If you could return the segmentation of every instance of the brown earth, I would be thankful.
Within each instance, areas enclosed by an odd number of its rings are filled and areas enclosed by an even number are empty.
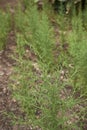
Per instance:
[[[2,9],[6,9],[7,6],[10,5],[8,6],[15,8],[13,7],[17,4],[18,0],[0,0],[0,8]]]

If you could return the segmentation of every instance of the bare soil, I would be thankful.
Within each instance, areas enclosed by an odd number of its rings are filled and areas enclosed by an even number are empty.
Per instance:
[[[0,0],[0,8],[6,10],[7,6],[13,7],[14,9],[14,5],[15,7],[18,2],[18,0]]]

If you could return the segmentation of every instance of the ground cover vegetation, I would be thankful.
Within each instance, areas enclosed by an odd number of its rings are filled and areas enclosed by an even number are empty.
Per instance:
[[[2,50],[5,46],[6,41],[7,39],[8,33],[10,30],[10,16],[9,12],[7,13],[2,12],[4,11],[0,11],[0,50]]]
[[[86,130],[87,126],[86,127],[87,119],[86,120],[87,112],[87,70],[87,37],[86,39],[87,33],[87,28],[86,26],[87,14],[85,9],[83,13],[80,9],[77,16],[76,10],[73,9],[72,16],[68,15],[63,12],[62,5],[58,14],[54,11],[50,4],[48,4],[46,0],[45,3],[44,1],[42,10],[38,10],[38,3],[36,6],[36,1],[30,1],[24,0],[21,5],[20,3],[16,10],[14,15],[16,43],[16,49],[12,59],[15,59],[16,64],[14,67],[13,75],[11,77],[12,84],[9,84],[12,92],[12,98],[18,102],[20,107],[20,112],[24,113],[24,117],[13,115],[15,114],[9,113],[9,114],[13,119],[12,124],[21,124],[28,125],[32,127],[32,129],[51,130]]]

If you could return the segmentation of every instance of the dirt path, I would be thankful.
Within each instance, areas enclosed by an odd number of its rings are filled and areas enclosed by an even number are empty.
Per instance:
[[[0,0],[0,8],[2,9],[6,9],[7,6],[10,5],[10,7],[14,8],[16,5],[18,1],[19,0]]]

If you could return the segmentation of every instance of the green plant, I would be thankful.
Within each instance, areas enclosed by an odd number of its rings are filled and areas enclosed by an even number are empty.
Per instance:
[[[47,14],[43,14],[42,17],[41,22],[38,27],[38,30],[36,31],[35,40],[35,45],[36,43],[35,48],[37,49],[36,52],[37,50],[37,55],[38,55],[41,61],[49,65],[49,63],[50,65],[52,61],[53,63],[53,59],[52,50],[54,46],[54,41],[52,28],[50,27],[47,16],[45,15]]]
[[[50,23],[47,16],[44,11],[41,15],[37,10],[36,7],[30,8],[30,9],[26,11],[25,15],[22,13],[20,9],[19,8],[19,12],[16,16],[15,14],[16,24],[17,29],[19,29],[20,33],[22,33],[23,36],[27,42],[27,45],[31,47],[36,55],[38,56],[40,60],[49,65],[50,63],[51,65],[53,61],[52,50],[54,46],[55,41],[54,39],[52,26],[51,28]]]
[[[26,49],[25,51],[25,49],[26,41],[23,36],[22,34],[18,33],[16,34],[16,38],[17,46],[16,51],[19,56],[19,57],[23,57],[25,54]]]
[[[67,124],[68,120],[71,120],[68,118],[71,118],[72,114],[66,117],[66,115],[71,108],[74,107],[77,102],[78,101],[74,100],[72,96],[65,96],[65,98],[61,97],[62,96],[61,94],[62,90],[63,92],[64,86],[59,80],[59,71],[54,71],[53,73],[49,74],[44,66],[38,63],[39,69],[41,69],[41,75],[37,75],[39,74],[35,71],[33,71],[33,66],[32,62],[26,60],[20,59],[18,59],[18,64],[15,69],[15,74],[16,74],[14,78],[15,80],[15,84],[11,86],[14,92],[13,95],[14,97],[19,103],[21,107],[21,110],[25,113],[26,117],[26,120],[24,120],[24,123],[32,125],[31,124],[35,127],[36,126],[37,126],[43,130],[51,130],[56,129],[54,130],[62,129],[67,130],[68,126],[70,128],[72,127],[68,125],[70,124]],[[30,73],[27,73],[28,72]]]
[[[22,0],[22,4],[23,4],[25,10],[31,6],[33,3],[34,5],[34,1],[32,0]]]
[[[11,85],[13,93],[13,97],[17,100],[20,106],[21,111],[25,113],[25,118],[23,121],[21,118],[22,123],[35,127],[37,126],[43,130],[59,130],[57,129],[65,130],[69,130],[73,129],[77,130],[81,129],[82,130],[82,126],[78,124],[81,114],[84,114],[83,117],[85,118],[85,109],[83,109],[82,102],[85,101],[82,96],[85,95],[86,87],[80,91],[80,96],[75,99],[75,95],[79,92],[78,90],[82,89],[83,85],[85,86],[83,80],[86,81],[86,77],[85,76],[87,71],[86,70],[86,31],[84,31],[81,16],[76,17],[74,16],[72,20],[72,29],[69,33],[67,38],[65,37],[66,35],[62,33],[67,29],[68,26],[65,27],[65,23],[63,18],[65,18],[64,15],[60,16],[60,21],[59,25],[62,32],[60,40],[62,43],[60,52],[58,57],[58,63],[56,66],[54,63],[53,51],[55,44],[55,38],[53,34],[54,32],[48,19],[48,16],[46,15],[46,11],[38,12],[36,6],[32,6],[29,8],[24,12],[21,11],[21,8],[19,8],[19,12],[15,15],[16,31],[17,49],[16,53],[17,53],[16,63],[17,63],[14,70],[15,72],[12,79],[15,83]],[[36,61],[29,60],[25,55],[26,51],[26,46],[30,48],[28,51],[33,51],[37,57]],[[68,54],[65,52],[62,46],[66,40],[69,43]],[[65,75],[61,81],[61,77],[60,70]],[[66,88],[70,86],[71,92]],[[65,70],[63,71],[64,68],[69,73],[66,74]],[[71,64],[71,68],[68,67],[69,63]],[[79,37],[83,37],[80,41]]]
[[[86,37],[87,33],[83,27],[83,25],[82,20],[80,16],[77,17],[79,18],[75,17],[73,18],[72,21],[72,31],[69,36],[69,49],[70,53],[73,57],[73,60],[72,65],[73,63],[77,72],[77,74],[79,77],[78,82],[80,83],[81,81],[83,85],[85,83],[86,86],[87,84],[86,80],[87,76],[86,75],[87,69],[86,65],[87,61],[86,57],[87,53],[86,54],[87,42]]]
[[[25,32],[25,30],[27,26],[27,22],[28,22],[25,14],[22,10],[21,4],[19,3],[16,10],[14,17],[15,22],[15,26],[16,32],[20,32],[21,33]]]
[[[6,13],[2,11],[0,11],[0,50],[2,50],[5,46],[8,34],[8,33],[10,29],[10,14],[8,13]]]

